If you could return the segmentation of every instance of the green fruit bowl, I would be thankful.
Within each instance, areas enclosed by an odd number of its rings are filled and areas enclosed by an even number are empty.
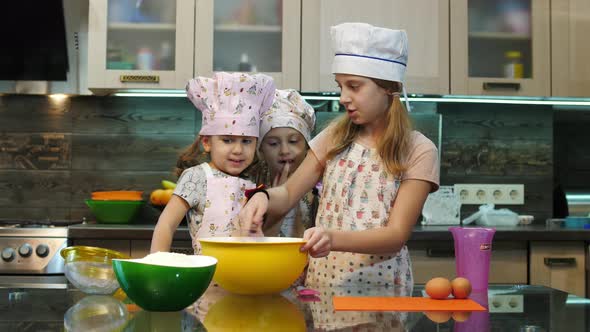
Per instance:
[[[158,265],[147,260],[147,258],[141,259],[114,259],[112,263],[115,274],[123,291],[127,294],[128,298],[140,307],[148,311],[179,311],[194,303],[207,289],[213,277],[218,261],[213,257],[198,255],[185,256],[181,266],[168,266],[168,264],[176,264],[172,258],[164,265]]]
[[[127,224],[136,216],[144,202],[145,201],[134,201],[112,200],[93,200],[87,199],[85,202],[99,223],[122,224]]]

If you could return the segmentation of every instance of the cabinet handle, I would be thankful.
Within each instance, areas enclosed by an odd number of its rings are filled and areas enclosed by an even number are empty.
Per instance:
[[[549,267],[571,267],[576,265],[576,259],[572,257],[560,258],[553,258],[545,257],[544,260],[544,264]]]
[[[437,258],[446,257],[453,257],[455,256],[454,252],[454,248],[448,249],[450,248],[427,248],[426,251],[427,257],[433,257]]]
[[[510,90],[519,91],[522,84],[518,83],[513,83],[493,82],[484,82],[483,85],[483,89],[486,90]]]

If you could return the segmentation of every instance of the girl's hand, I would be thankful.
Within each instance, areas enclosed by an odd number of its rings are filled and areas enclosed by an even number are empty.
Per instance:
[[[275,176],[272,182],[272,187],[276,187],[281,185],[283,184],[287,181],[289,174],[290,167],[290,163],[286,162],[281,170],[281,172],[278,172]]]
[[[242,208],[238,215],[242,236],[252,236],[256,234],[262,234],[261,230],[265,214],[268,208],[268,199],[264,193],[259,192],[255,194],[251,198]]]
[[[311,256],[315,258],[327,256],[330,252],[332,247],[332,236],[330,232],[321,227],[314,227],[307,229],[304,233],[303,239],[307,241],[300,249],[302,251],[308,251]]]

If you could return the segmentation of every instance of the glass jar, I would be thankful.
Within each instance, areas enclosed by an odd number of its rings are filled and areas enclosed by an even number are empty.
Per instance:
[[[506,63],[504,66],[504,76],[507,78],[513,78],[518,79],[524,77],[524,67],[522,61],[522,55],[520,51],[506,51],[505,54]]]

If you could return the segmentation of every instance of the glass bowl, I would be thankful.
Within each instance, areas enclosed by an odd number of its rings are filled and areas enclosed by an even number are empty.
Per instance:
[[[87,294],[99,294],[108,295],[112,294],[119,288],[119,284],[113,271],[112,264],[112,259],[124,259],[130,257],[120,252],[108,249],[96,247],[82,246],[71,246],[61,250],[60,254],[65,259],[65,274],[70,283],[83,292]]]

